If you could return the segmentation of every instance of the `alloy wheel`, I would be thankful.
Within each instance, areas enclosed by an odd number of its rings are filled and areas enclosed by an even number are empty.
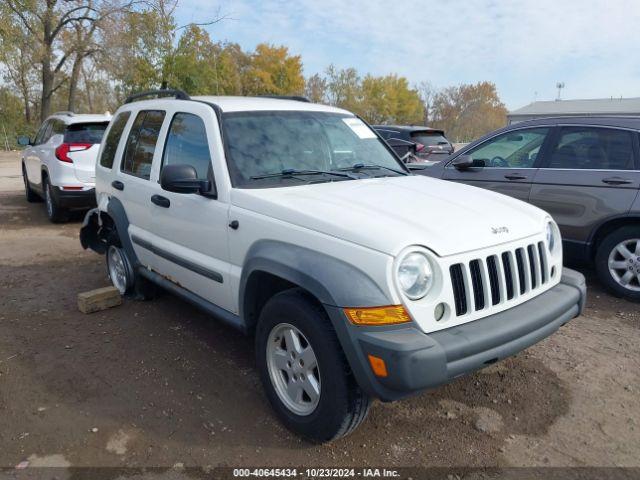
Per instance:
[[[108,258],[108,266],[109,276],[113,284],[121,294],[125,294],[128,287],[127,268],[124,257],[119,249],[112,245],[107,252]]]
[[[618,284],[627,289],[634,291],[640,291],[640,238],[633,238],[624,240],[614,247],[609,255],[608,262],[609,271],[612,277]]]
[[[271,381],[280,400],[292,412],[301,416],[310,415],[317,408],[321,393],[321,385],[319,367],[315,353],[310,343],[301,331],[291,324],[279,323],[270,332],[266,350],[267,366]]]

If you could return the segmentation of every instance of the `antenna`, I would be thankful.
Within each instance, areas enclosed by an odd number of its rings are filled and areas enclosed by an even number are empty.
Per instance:
[[[565,83],[563,82],[559,82],[556,85],[557,90],[558,88],[558,95],[556,100],[559,101],[561,100],[561,92],[565,87]]]

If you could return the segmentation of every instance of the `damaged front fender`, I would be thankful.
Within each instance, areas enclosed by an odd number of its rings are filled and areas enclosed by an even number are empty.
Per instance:
[[[100,254],[104,254],[108,248],[107,238],[109,236],[104,234],[105,224],[102,217],[103,212],[101,212],[97,207],[87,212],[83,221],[80,231],[80,242],[84,250],[90,248],[90,249]]]

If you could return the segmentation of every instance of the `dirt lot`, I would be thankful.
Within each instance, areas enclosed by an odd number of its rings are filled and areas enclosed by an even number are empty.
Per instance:
[[[265,401],[254,366],[252,340],[208,318],[193,307],[167,294],[151,302],[125,301],[123,306],[87,316],[76,310],[76,293],[108,285],[102,257],[82,250],[77,239],[80,217],[64,225],[48,224],[42,204],[28,204],[23,197],[16,155],[0,155],[0,467],[12,468],[26,459],[31,467],[40,465],[75,466],[355,466],[640,466],[640,315],[638,305],[610,297],[591,280],[587,313],[545,341],[518,356],[442,388],[393,404],[376,403],[363,426],[349,437],[320,447],[300,440],[281,427]]]

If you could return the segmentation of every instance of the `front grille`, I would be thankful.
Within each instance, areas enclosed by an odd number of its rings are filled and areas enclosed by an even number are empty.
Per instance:
[[[537,289],[549,281],[547,250],[543,242],[538,242],[483,258],[474,259],[466,263],[458,263],[451,266],[450,271],[455,304],[456,315],[460,316],[477,311],[486,309],[513,299]]]

